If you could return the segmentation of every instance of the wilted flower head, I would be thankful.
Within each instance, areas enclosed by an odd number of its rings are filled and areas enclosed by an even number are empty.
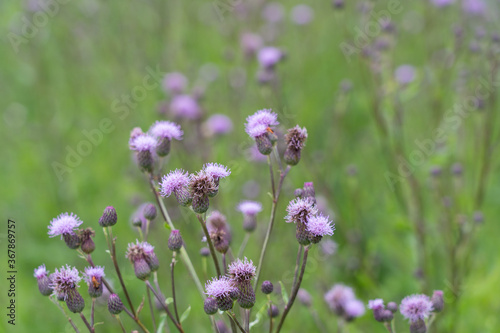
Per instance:
[[[54,273],[50,275],[52,280],[51,285],[55,293],[62,295],[65,297],[69,291],[79,287],[78,284],[80,282],[81,278],[78,271],[75,267],[71,268],[68,264],[66,267],[61,267],[60,269],[56,269]]]
[[[336,284],[323,296],[327,304],[329,305],[330,309],[339,315],[342,315],[345,311],[344,307],[347,303],[355,298],[355,294],[351,288],[342,284]]]
[[[308,198],[296,198],[289,203],[286,209],[288,214],[285,218],[287,223],[296,223],[298,222],[307,224],[309,218],[317,214],[317,210],[312,201]]]
[[[148,278],[151,271],[156,271],[159,267],[159,263],[157,258],[154,252],[154,247],[150,244],[146,242],[140,242],[136,239],[136,243],[129,243],[127,251],[126,256],[131,262],[134,266],[134,271],[138,279],[144,280]]]
[[[226,253],[229,247],[231,240],[231,233],[228,225],[225,216],[218,211],[213,211],[207,218],[207,229],[209,233],[211,239],[216,250],[221,253]]]
[[[305,144],[305,140],[306,140],[308,136],[307,131],[305,127],[301,128],[297,125],[294,127],[289,129],[286,135],[285,134],[285,139],[287,146],[296,150],[302,150]]]
[[[157,143],[157,140],[152,136],[147,134],[144,134],[137,136],[129,141],[130,149],[133,150],[141,152],[146,151],[148,151],[152,153],[156,147]]]
[[[78,217],[78,216],[72,213],[68,214],[69,213],[64,213],[53,219],[48,227],[49,230],[47,234],[51,237],[67,235],[74,235],[76,234],[74,230],[83,223]]]
[[[177,72],[173,72],[171,73],[167,73],[164,78],[162,84],[165,91],[173,94],[177,94],[182,93],[185,89],[187,85],[187,80],[185,76],[181,73]]]
[[[245,257],[244,261],[238,259],[229,265],[228,269],[228,273],[232,280],[238,283],[244,281],[250,280],[255,276],[255,272],[256,268],[251,260],[250,261]]]
[[[397,82],[403,85],[405,85],[411,83],[415,78],[415,70],[413,66],[409,65],[403,65],[398,67],[395,71],[395,78]]]
[[[309,218],[307,224],[307,229],[312,235],[317,236],[333,235],[335,228],[331,221],[330,222],[329,217],[319,214],[320,215],[316,215]]]
[[[274,67],[279,61],[283,59],[284,55],[284,54],[279,48],[275,47],[263,47],[263,48],[259,50],[257,55],[257,59],[261,67],[268,69],[270,69]]]
[[[161,195],[168,198],[171,194],[181,190],[181,189],[185,187],[189,184],[190,178],[188,172],[181,169],[177,169],[173,171],[171,171],[168,175],[164,175],[160,184],[160,191]]]
[[[144,259],[146,254],[145,255],[145,251],[144,242],[139,242],[139,240],[136,240],[136,243],[129,243],[128,246],[126,256],[131,262],[133,262],[140,259]]]
[[[400,311],[403,316],[413,322],[420,320],[425,320],[430,314],[433,310],[432,303],[428,296],[421,294],[417,294],[408,296],[403,299],[400,305]]]
[[[178,140],[182,140],[183,132],[180,126],[174,122],[166,121],[156,121],[149,130],[149,132],[153,137],[160,138],[166,138],[169,140],[175,139]]]
[[[230,133],[233,129],[233,123],[231,119],[225,115],[221,114],[215,114],[208,118],[205,122],[204,126],[206,131],[208,135],[220,135]]]
[[[170,109],[173,115],[177,117],[182,118],[194,120],[198,119],[201,115],[201,109],[196,99],[189,95],[176,95],[172,100],[170,104]]]
[[[83,252],[89,254],[93,252],[95,248],[95,244],[92,238],[95,237],[95,231],[91,228],[85,228],[87,229],[80,230],[79,235],[81,243],[81,248]]]
[[[311,22],[314,16],[314,12],[310,6],[304,4],[300,4],[292,8],[291,17],[292,20],[295,24],[300,25],[306,25]]]

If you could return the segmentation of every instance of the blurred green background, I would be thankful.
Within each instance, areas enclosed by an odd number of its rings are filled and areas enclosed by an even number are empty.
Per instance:
[[[134,301],[138,305],[145,290],[124,256],[127,244],[138,237],[128,220],[140,203],[154,201],[146,180],[134,164],[128,146],[129,131],[137,126],[145,130],[157,119],[173,119],[158,112],[166,95],[158,85],[122,119],[113,110],[113,102],[141,83],[149,68],[159,68],[162,73],[179,71],[187,75],[190,89],[203,89],[204,119],[217,112],[229,116],[235,125],[232,133],[198,142],[195,124],[183,122],[184,142],[174,142],[165,171],[181,167],[192,172],[211,160],[227,165],[234,171],[210,206],[225,213],[234,232],[232,247],[235,252],[243,238],[242,218],[234,206],[252,192],[265,206],[245,255],[257,263],[270,209],[268,167],[248,159],[247,149],[253,144],[244,131],[245,118],[259,109],[271,108],[278,113],[282,131],[299,123],[308,129],[309,137],[300,163],[293,168],[286,180],[262,278],[290,286],[297,248],[293,227],[284,223],[286,203],[293,198],[293,190],[307,181],[315,182],[316,192],[335,214],[337,251],[332,257],[322,253],[319,247],[314,247],[303,285],[313,296],[313,306],[329,332],[336,330],[336,320],[323,300],[323,293],[338,282],[352,286],[363,303],[376,297],[399,302],[406,295],[436,289],[445,290],[446,310],[438,316],[433,332],[496,332],[500,326],[498,297],[500,273],[498,250],[500,199],[498,154],[497,84],[489,95],[468,111],[414,170],[412,176],[398,181],[401,201],[386,180],[387,171],[397,174],[397,155],[407,159],[418,148],[415,142],[434,138],[436,129],[450,125],[446,113],[472,96],[480,78],[495,82],[498,62],[493,33],[498,30],[498,3],[489,3],[487,15],[476,17],[464,14],[459,3],[440,9],[425,1],[398,4],[402,9],[390,17],[396,31],[369,35],[367,47],[348,58],[341,52],[341,43],[353,43],[369,22],[378,22],[373,14],[389,8],[391,1],[364,2],[368,9],[363,13],[358,1],[349,1],[343,9],[335,9],[329,1],[306,1],[314,11],[314,19],[304,27],[291,23],[289,10],[300,2],[286,1],[283,21],[272,27],[260,16],[266,1],[171,1],[143,0],[126,2],[60,1],[58,9],[27,38],[22,28],[36,17],[25,2],[1,1],[0,104],[2,112],[0,180],[2,196],[0,206],[5,218],[16,220],[17,308],[16,327],[9,326],[3,309],[1,326],[9,332],[68,332],[72,331],[59,310],[38,292],[33,269],[44,262],[50,271],[67,263],[83,270],[86,263],[59,240],[47,238],[47,224],[61,212],[73,212],[97,232],[94,262],[106,266],[107,277],[118,287],[97,221],[107,205],[115,206],[120,220],[114,231],[118,239],[119,260]],[[240,34],[248,31],[262,34],[269,44],[286,51],[286,60],[277,65],[277,83],[263,86],[256,81],[257,60],[245,58],[240,47]],[[190,317],[185,321],[186,332],[207,332],[211,330],[199,296],[181,262],[176,270],[180,311],[192,306]],[[74,149],[85,138],[83,131],[95,130],[103,118],[110,118],[114,129],[60,180],[53,168],[53,162],[65,163],[68,147]],[[165,201],[186,242],[187,248],[202,280],[201,232],[195,217],[170,198]],[[168,264],[171,255],[166,246],[168,232],[157,217],[151,240],[163,264],[159,272],[164,293],[169,287]],[[309,309],[296,302],[284,330],[290,332],[318,331]],[[425,263],[427,286],[415,277],[418,248],[414,230],[415,215],[425,221],[426,249]],[[347,327],[349,332],[385,332],[369,311]],[[401,64],[414,65],[417,77],[407,87],[399,87],[392,73]],[[97,331],[120,331],[103,306],[96,319],[107,323]],[[6,226],[2,234],[2,277],[6,269]],[[477,200],[481,174],[486,175],[484,200]],[[397,314],[397,331],[408,332],[408,324]],[[461,176],[453,175],[451,169],[458,162],[464,168]],[[476,210],[484,214],[484,224],[472,221]],[[1,286],[2,310],[8,302],[5,288]],[[141,317],[151,327],[146,305]],[[125,326],[131,331],[134,323],[123,315]],[[267,331],[267,320],[252,331]],[[247,6],[246,17],[241,16],[241,3]],[[431,171],[440,167],[440,176],[431,176]],[[452,247],[463,236],[464,246]],[[257,293],[258,303],[265,301],[262,293]],[[73,318],[83,332],[80,319]],[[209,277],[214,276],[209,261]],[[397,116],[403,114],[402,127]],[[272,296],[279,303],[279,293]]]

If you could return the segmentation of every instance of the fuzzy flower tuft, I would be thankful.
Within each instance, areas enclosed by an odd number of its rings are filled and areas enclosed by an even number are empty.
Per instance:
[[[262,211],[262,204],[258,202],[254,201],[243,201],[237,206],[237,210],[243,213],[244,215],[253,216]]]
[[[180,126],[174,122],[166,121],[156,121],[149,130],[149,133],[153,136],[157,138],[166,138],[169,140],[175,139],[178,140],[182,140],[183,132]]]
[[[38,279],[40,279],[47,276],[48,275],[48,271],[47,271],[44,263],[34,270],[34,277]]]
[[[228,270],[228,274],[234,282],[239,282],[251,280],[255,275],[256,268],[251,260],[249,262],[247,258],[245,258],[244,261],[238,259],[229,265]]]
[[[176,169],[175,171],[171,171],[168,175],[163,176],[162,181],[160,184],[160,192],[162,196],[167,197],[179,190],[188,185],[190,178],[187,172],[181,169]]]
[[[423,320],[429,317],[430,313],[433,309],[432,303],[428,296],[421,294],[417,294],[408,296],[403,299],[400,306],[400,311],[403,316],[411,322],[415,322],[419,320]]]
[[[308,198],[297,198],[289,202],[287,209],[288,214],[285,218],[287,223],[296,223],[298,222],[303,223],[307,223],[310,217],[314,216],[318,213],[317,209],[314,205],[313,201]]]
[[[320,214],[320,215],[313,216],[308,219],[307,226],[307,231],[309,231],[312,235],[317,236],[333,235],[333,231],[335,230],[334,224],[333,226],[332,223],[329,219],[329,217],[325,217],[325,216]]]
[[[268,109],[264,109],[258,111],[254,114],[246,118],[247,122],[245,125],[245,130],[251,137],[256,138],[264,134],[270,130],[272,131],[271,127],[280,124],[277,120],[277,114]]]
[[[86,267],[85,270],[85,278],[86,282],[90,284],[93,282],[93,278],[94,278],[100,281],[105,275],[104,270],[104,268],[100,266],[95,266],[97,267]]]
[[[216,185],[212,176],[203,170],[202,170],[193,175],[192,174],[189,185],[191,192],[194,196],[205,196],[217,191],[219,187]]]
[[[230,175],[231,171],[225,166],[221,164],[215,163],[208,163],[203,166],[203,171],[214,178],[215,179],[219,179],[224,178]]]
[[[217,298],[229,297],[232,292],[233,292],[234,288],[230,279],[226,276],[222,276],[218,278],[215,278],[211,281],[207,282],[205,286],[207,296],[208,295]]]
[[[368,303],[368,308],[372,310],[383,310],[384,308],[384,303],[382,299],[376,299],[374,300],[370,300]]]
[[[144,242],[140,242],[136,239],[136,243],[129,243],[128,246],[126,256],[133,264],[136,260],[145,259],[146,253],[146,249],[144,245],[145,244],[149,244]]]
[[[78,216],[72,213],[68,214],[69,213],[64,213],[53,219],[48,227],[49,231],[48,234],[51,238],[60,235],[66,235],[64,234],[75,235],[74,229],[78,227],[83,223],[78,217]]]
[[[305,144],[305,140],[306,140],[308,136],[307,131],[305,127],[301,128],[297,125],[296,126],[288,130],[287,135],[286,133],[285,140],[286,142],[288,147],[292,148],[299,151],[302,150]]]
[[[78,287],[78,283],[80,282],[81,278],[78,271],[75,267],[71,268],[68,264],[66,267],[62,267],[58,270],[57,268],[51,276],[52,280],[51,286],[56,294],[62,295],[66,296],[68,291],[72,290]]]
[[[131,150],[140,151],[146,151],[153,152],[157,145],[157,140],[152,136],[147,134],[143,134],[131,139],[130,139],[129,143],[130,147]]]

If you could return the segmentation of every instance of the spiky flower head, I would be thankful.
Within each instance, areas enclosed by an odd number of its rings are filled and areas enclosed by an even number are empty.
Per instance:
[[[250,261],[245,257],[244,261],[238,259],[229,265],[228,270],[228,274],[235,283],[240,283],[244,281],[248,281],[252,279],[255,275],[256,268],[251,260]]]
[[[89,294],[92,298],[96,298],[102,295],[104,289],[103,285],[102,280],[105,275],[104,272],[104,268],[100,266],[93,267],[86,267],[84,276],[88,286],[88,290]]]
[[[410,322],[416,322],[420,320],[424,320],[429,317],[430,314],[433,309],[432,303],[428,296],[421,294],[416,294],[405,297],[400,304],[400,312],[405,318],[410,320]]]
[[[93,229],[91,228],[85,228],[87,229],[80,230],[79,235],[81,243],[81,248],[83,252],[89,254],[93,252],[95,248],[95,244],[92,238],[95,237],[95,233]]]
[[[188,186],[190,182],[190,177],[187,171],[181,169],[177,169],[172,171],[167,175],[163,176],[162,180],[160,184],[160,191],[161,195],[165,197],[169,197],[173,193],[176,197],[180,205],[188,205],[191,201],[191,195],[188,190]]]
[[[137,260],[145,258],[146,254],[145,255],[144,243],[137,240],[136,239],[136,243],[129,243],[128,246],[126,256],[132,263]]]
[[[309,218],[317,214],[318,213],[317,209],[312,201],[308,198],[296,198],[289,203],[286,209],[288,214],[285,218],[287,223],[298,223],[298,222],[307,224]]]
[[[335,227],[329,219],[329,217],[319,214],[309,218],[306,225],[307,231],[312,235],[311,240],[314,243],[318,243],[324,235],[333,235]]]
[[[112,206],[107,206],[104,210],[103,214],[100,218],[99,221],[99,225],[102,227],[106,227],[115,225],[117,222],[117,214],[115,208]]]
[[[264,294],[268,294],[272,293],[274,288],[272,283],[269,281],[267,280],[263,282],[261,286],[261,290]]]
[[[287,133],[285,136],[285,141],[288,147],[299,151],[303,149],[306,140],[308,136],[307,131],[305,127],[301,128],[297,125],[295,127],[288,129]]]
[[[206,314],[211,315],[217,313],[218,309],[217,300],[213,298],[209,297],[207,297],[204,302],[204,310]]]
[[[124,306],[121,300],[118,295],[114,294],[111,294],[108,300],[108,310],[111,314],[116,315],[117,315],[123,311],[124,307]]]
[[[272,132],[272,127],[279,125],[279,123],[277,120],[277,114],[273,112],[269,109],[264,109],[258,111],[252,115],[246,118],[247,122],[245,125],[245,129],[248,135],[255,139],[256,138],[261,136],[269,132],[273,133]]]
[[[219,180],[228,176],[232,173],[231,172],[228,167],[225,166],[221,164],[215,163],[208,163],[203,166],[203,171],[207,174],[213,177],[217,186]]]
[[[344,306],[344,316],[347,321],[351,321],[358,317],[362,316],[365,312],[365,308],[363,302],[360,301],[356,299],[352,299],[347,302]]]
[[[434,312],[440,312],[443,310],[444,306],[444,299],[443,295],[444,295],[443,291],[439,290],[435,290],[432,295],[431,300]]]
[[[153,246],[147,242],[143,242],[141,243],[143,248],[145,261],[146,261],[152,272],[158,270],[159,266],[159,261],[154,251],[154,246]]]
[[[239,203],[237,207],[237,210],[247,216],[254,216],[258,213],[262,211],[262,204],[259,202],[246,200]]]
[[[166,138],[169,140],[175,139],[178,140],[182,140],[183,132],[180,125],[173,122],[167,121],[156,121],[149,130],[149,132],[152,136],[158,138],[156,139],[161,139]]]
[[[142,134],[130,139],[129,144],[131,150],[142,152],[140,151],[148,151],[152,153],[156,147],[157,143],[157,140],[152,136],[148,134]]]
[[[233,306],[233,301],[231,297],[233,290],[235,289],[230,279],[225,276],[221,276],[210,281],[206,283],[205,287],[206,291],[206,294],[216,299],[219,310],[224,311],[230,310]]]
[[[53,292],[53,288],[51,286],[51,277],[49,276],[44,264],[43,264],[34,270],[34,275],[37,280],[38,287],[41,294],[45,296],[49,296]]]
[[[78,227],[83,223],[78,216],[72,213],[66,213],[61,214],[57,217],[53,219],[48,227],[49,231],[48,232],[49,237],[61,236],[66,235],[76,235],[75,230]]]
[[[172,251],[178,251],[182,248],[183,244],[183,240],[179,230],[172,230],[169,237],[168,242],[168,248]]]
[[[203,214],[208,210],[209,206],[209,196],[214,196],[218,191],[218,187],[214,180],[214,178],[203,170],[191,176],[189,187],[189,191],[192,196],[192,207],[195,212],[199,214]]]
[[[54,293],[61,295],[62,297],[66,297],[67,293],[71,290],[75,289],[79,287],[78,285],[81,279],[78,271],[75,267],[71,267],[67,264],[65,268],[63,265],[60,269],[56,269],[54,273],[51,276],[52,281],[50,286],[54,289]]]
[[[324,299],[332,311],[339,315],[343,315],[345,311],[344,308],[347,303],[355,298],[355,294],[351,288],[342,284],[336,284],[324,295]]]

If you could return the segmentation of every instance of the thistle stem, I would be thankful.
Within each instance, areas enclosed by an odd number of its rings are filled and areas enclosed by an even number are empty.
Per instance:
[[[178,323],[179,322],[180,323],[179,315],[178,312],[176,295],[175,290],[174,270],[176,261],[175,259],[176,255],[176,251],[174,251],[172,261],[170,267],[171,265],[171,276],[172,292],[173,304],[175,315]]]
[[[162,305],[166,312],[168,316],[174,324],[179,331],[179,332],[184,333],[184,331],[180,323],[176,322],[175,318],[173,316],[168,308],[168,306],[163,302],[161,297],[156,291],[148,280],[143,281],[145,282],[147,286],[153,293],[157,299]]]
[[[302,245],[299,245],[299,249],[297,255],[296,264],[295,268],[294,277],[292,285],[292,291],[297,281],[298,274],[301,260],[302,255],[303,247]]]
[[[217,276],[221,276],[221,272],[217,257],[215,251],[210,235],[206,226],[206,225],[205,221],[201,215],[198,214],[196,215],[201,225],[206,238],[207,242],[209,246],[210,252],[214,262],[217,274]]]
[[[385,321],[384,326],[385,326],[389,333],[393,333],[392,328],[390,323],[386,322]]]
[[[232,312],[226,312],[226,313],[233,322],[235,323],[242,333],[247,333],[243,327],[241,325],[237,319],[234,313]]]
[[[183,246],[180,251],[181,258],[186,266],[192,278],[193,279],[198,290],[203,299],[205,298],[204,290],[196,272],[187,252]],[[155,186],[153,177],[151,177],[149,182],[157,203],[160,208],[160,211],[165,222],[169,225],[172,230],[176,229],[172,222],[167,210],[157,191]]]
[[[115,317],[117,320],[121,328],[123,333],[126,333],[125,327],[124,326],[119,316],[120,315],[115,315]]]
[[[222,262],[224,274],[227,274],[227,269],[226,258],[226,254],[224,253],[222,253]]]
[[[151,317],[153,325],[153,329],[156,333],[157,330],[156,321],[154,313],[154,310],[151,297],[151,294],[148,288],[146,286],[146,289],[148,301],[149,306],[150,310]]]
[[[93,329],[94,327],[94,323],[95,307],[95,302],[97,300],[93,297],[92,296],[91,311],[91,319],[90,324]]]
[[[62,311],[64,315],[75,331],[76,333],[80,333],[80,332],[77,327],[72,320],[68,315],[64,309],[64,308],[60,306],[60,305],[57,301],[52,298],[52,296],[49,296],[49,299]]]
[[[81,313],[79,313],[81,318],[82,318],[82,320],[85,324],[89,331],[89,332],[93,333],[95,332],[94,328],[90,325],[86,318],[83,314],[83,313],[79,312]]]
[[[291,297],[290,298],[286,306],[285,307],[283,314],[278,325],[276,333],[279,333],[288,314],[295,300],[302,281],[304,275],[305,269],[307,262],[308,254],[310,247],[311,246],[307,246],[304,250],[302,266],[300,274],[297,282],[292,291]]]
[[[249,332],[250,316],[250,309],[245,309],[244,314],[245,312],[245,328],[246,332]]]
[[[250,237],[250,233],[248,232],[246,232],[245,236],[239,249],[237,258],[241,258],[243,254],[244,250],[245,249],[247,244]]]

